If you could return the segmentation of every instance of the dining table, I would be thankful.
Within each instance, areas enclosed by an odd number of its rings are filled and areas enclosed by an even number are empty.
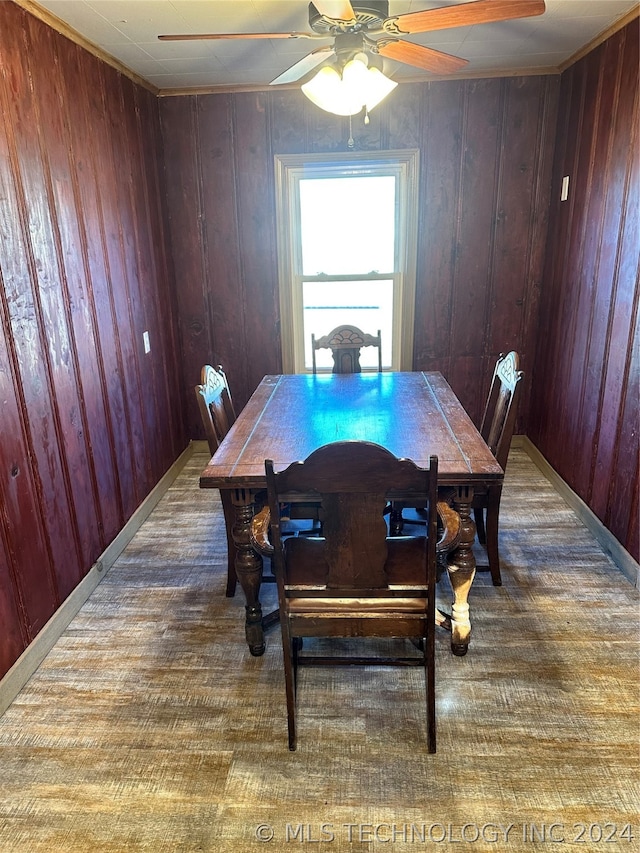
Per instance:
[[[265,459],[272,460],[277,471],[306,458],[315,450],[331,441],[364,440],[378,443],[400,458],[408,458],[421,467],[428,467],[430,455],[438,456],[438,485],[460,517],[460,530],[457,545],[447,557],[447,572],[453,594],[450,617],[440,619],[451,630],[451,651],[459,657],[467,653],[471,632],[468,597],[477,568],[473,548],[476,530],[471,508],[475,487],[504,479],[504,472],[441,372],[368,372],[349,374],[289,374],[265,376],[200,476],[199,487],[229,491],[235,511],[231,532],[236,549],[235,570],[246,600],[245,636],[252,656],[264,654],[266,625],[260,600],[263,558],[253,547],[250,532],[257,496],[266,489]]]

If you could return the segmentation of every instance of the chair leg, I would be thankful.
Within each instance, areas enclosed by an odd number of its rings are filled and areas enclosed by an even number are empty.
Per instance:
[[[481,508],[474,508],[474,518],[476,526],[477,537],[480,544],[485,545],[486,543],[486,537],[484,517],[484,510]]]
[[[425,639],[423,639],[424,649],[425,678],[426,696],[427,724],[427,741],[428,753],[432,754],[436,752],[436,726],[435,703],[435,674],[434,670],[435,652],[435,642],[434,631],[430,631]]]
[[[283,618],[281,623],[283,644],[283,656],[288,725],[289,750],[296,751],[296,726],[295,715],[296,693],[296,673],[294,669],[294,655],[293,644],[296,640],[291,638],[287,619]]]
[[[498,531],[499,507],[488,506],[487,510],[486,527],[486,543],[488,559],[493,585],[498,586],[502,586],[500,567],[498,543]]]

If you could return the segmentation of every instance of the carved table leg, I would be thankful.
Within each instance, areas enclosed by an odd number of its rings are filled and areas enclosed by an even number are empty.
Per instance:
[[[259,594],[262,576],[262,559],[254,550],[251,544],[250,535],[251,522],[254,514],[252,496],[250,490],[236,489],[232,494],[232,499],[235,509],[235,519],[232,530],[232,534],[236,549],[235,565],[237,576],[244,593],[246,601],[246,610],[245,633],[250,652],[254,657],[264,654],[265,646],[261,605],[259,599]]]
[[[470,513],[470,507],[473,497],[473,487],[462,486],[457,488],[454,500],[454,506],[460,517],[461,524],[459,545],[450,556],[447,569],[454,595],[451,618],[452,624],[451,648],[454,655],[464,656],[467,652],[470,639],[471,625],[469,614],[468,595],[476,572],[476,562],[472,549],[476,530],[475,523]]]

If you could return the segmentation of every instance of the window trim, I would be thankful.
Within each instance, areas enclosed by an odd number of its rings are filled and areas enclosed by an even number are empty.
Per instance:
[[[283,373],[305,372],[303,330],[300,320],[302,316],[301,294],[303,289],[294,285],[295,273],[300,267],[300,260],[297,255],[299,241],[294,239],[294,223],[289,216],[293,204],[297,207],[299,198],[295,190],[296,181],[303,177],[322,175],[338,177],[351,173],[355,176],[369,170],[383,169],[398,176],[398,268],[393,278],[398,277],[398,285],[394,286],[392,370],[412,371],[415,313],[417,242],[418,226],[419,149],[389,150],[389,151],[275,155],[276,222],[278,246],[278,273]],[[302,353],[302,364],[298,363]]]

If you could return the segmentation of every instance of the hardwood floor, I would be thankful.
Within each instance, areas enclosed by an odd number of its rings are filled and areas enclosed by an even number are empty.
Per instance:
[[[197,489],[197,480],[207,456],[195,454],[0,722],[0,853],[119,853],[123,851],[240,853],[305,849],[399,851],[635,850],[639,842],[638,595],[521,449],[511,453],[501,517],[502,588],[493,588],[488,574],[478,574],[470,597],[473,631],[469,655],[457,659],[449,653],[449,635],[438,632],[436,655],[438,754],[425,753],[424,679],[419,669],[303,669],[298,696],[298,752],[289,753],[279,632],[270,631],[264,657],[250,658],[243,637],[243,597],[225,598],[225,538],[218,494]],[[444,577],[439,592],[442,606],[448,609],[451,593]]]

